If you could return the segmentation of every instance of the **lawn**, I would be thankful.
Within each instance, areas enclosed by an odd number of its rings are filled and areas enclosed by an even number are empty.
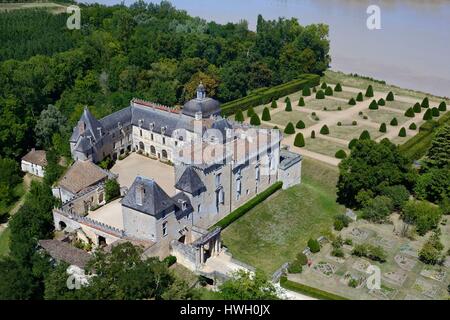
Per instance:
[[[291,260],[306,247],[307,242],[310,237],[317,237],[324,231],[329,230],[332,224],[333,216],[344,211],[343,207],[336,204],[335,199],[335,186],[338,176],[338,168],[315,161],[306,158],[303,162],[302,179],[302,184],[276,193],[270,198],[257,206],[222,232],[223,241],[235,258],[271,274],[284,263]]]
[[[396,100],[394,101],[387,101],[386,103],[386,107],[387,107],[400,110],[405,111],[414,106],[414,104],[406,102]],[[381,106],[380,108],[382,108]]]
[[[291,112],[281,111],[273,115],[271,115],[271,120],[270,122],[284,127],[289,123],[287,122],[292,122],[295,126],[298,121],[301,120],[304,122],[306,127],[308,127],[316,123],[310,118],[308,113],[301,112],[296,110],[294,110]]]
[[[8,255],[9,253],[9,244],[10,232],[10,228],[9,230],[8,228],[3,231],[0,231],[0,258]]]
[[[348,91],[337,92],[335,91],[333,95],[333,97],[335,97],[339,98],[344,99],[348,102],[351,98],[354,98],[356,100],[357,93]],[[333,86],[332,86],[333,88],[335,87]]]
[[[352,125],[346,126],[334,126],[330,127],[330,136],[349,141],[355,138],[359,138],[361,134],[365,129],[369,132],[372,139],[376,139],[382,135],[377,128],[370,127],[365,125],[358,124],[357,126],[350,126]]]
[[[381,124],[382,123],[386,123],[386,125],[390,125],[389,124],[394,117],[397,118],[399,125],[400,125],[406,122],[411,119],[403,115],[403,114],[392,111],[387,110],[383,110],[381,106],[381,108],[377,110],[367,110],[363,113],[370,117],[368,118],[374,122]]]
[[[335,157],[336,152],[341,149],[345,151],[348,155],[349,154],[349,150],[347,149],[347,145],[345,145],[321,138],[319,136],[314,139],[308,137],[305,142],[306,144],[305,148],[308,150],[318,153],[326,155],[331,157]]]
[[[323,110],[324,107],[326,107],[328,112],[329,111],[337,111],[337,110],[339,106],[343,110],[350,108],[351,106],[347,103],[343,101],[333,99],[328,97],[329,98],[321,99],[312,99],[306,102],[306,108],[312,109],[315,110]]]

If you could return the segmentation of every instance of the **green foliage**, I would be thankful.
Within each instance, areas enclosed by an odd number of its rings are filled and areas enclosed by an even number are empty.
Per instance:
[[[359,92],[356,98],[356,101],[361,102],[364,100],[362,92]]]
[[[316,135],[315,134],[315,130],[312,130],[311,133],[311,138],[314,139],[315,139]]]
[[[328,125],[323,125],[320,131],[320,134],[324,135],[328,135],[330,132],[328,127],[326,126]]]
[[[361,134],[359,138],[361,140],[369,140],[371,139],[370,134],[367,130],[364,130]]]
[[[299,147],[303,147],[305,146],[305,142],[304,137],[302,133],[297,133],[295,137],[294,144],[294,146]]]
[[[342,87],[340,83],[337,83],[334,90],[336,92],[342,92]]]
[[[315,97],[317,98],[315,99],[325,99],[325,95],[323,91],[322,90],[318,90]]]
[[[328,292],[312,287],[310,287],[300,283],[291,281],[287,279],[288,278],[284,276],[280,278],[280,284],[283,288],[304,294],[311,297],[322,300],[348,300],[345,298]]]
[[[419,259],[423,262],[427,264],[434,265],[440,263],[442,259],[442,251],[444,247],[440,241],[438,232],[434,232],[430,237],[426,243],[424,244],[419,253]]]
[[[343,159],[347,157],[347,155],[345,151],[341,149],[339,150],[335,153],[335,157],[339,159]]]
[[[369,85],[366,91],[366,92],[365,96],[370,98],[374,96],[373,88],[372,85]]]
[[[385,123],[383,123],[380,125],[379,132],[385,133],[387,132],[387,128]]]
[[[414,114],[415,113],[421,113],[422,109],[421,111],[421,107],[420,103],[417,102],[413,107]]]
[[[308,257],[303,253],[301,252],[296,256],[296,260],[300,263],[300,265],[304,266],[307,265],[308,261]]]
[[[397,126],[398,125],[398,121],[397,118],[394,117],[391,121],[390,124],[392,126]]]
[[[427,155],[428,160],[429,158],[429,164],[434,167],[441,168],[450,168],[450,124],[445,124],[436,131],[435,136],[432,141],[429,149]]]
[[[438,106],[439,111],[443,112],[447,111],[447,106],[445,101],[443,101],[439,104],[439,108]]]
[[[395,97],[394,99],[394,95],[392,91],[391,91],[387,94],[386,101],[394,101]]]
[[[323,82],[321,85],[321,89],[325,89],[324,90],[329,86],[325,83],[327,82]]]
[[[450,169],[432,168],[426,172],[418,177],[417,182],[414,189],[418,199],[425,199],[434,203],[438,203],[444,199],[450,197]]]
[[[356,105],[356,102],[354,98],[350,98],[348,104],[353,106]]]
[[[429,99],[426,97],[425,97],[422,102],[421,105],[422,108],[429,108]]]
[[[255,113],[254,113],[251,115],[250,124],[254,126],[259,126],[261,123],[259,116]]]
[[[350,222],[350,218],[343,214],[342,214],[335,216],[333,226],[334,224],[334,229],[337,231],[341,231],[344,227],[348,227]]]
[[[408,108],[410,109],[407,109],[404,115],[407,117],[411,117],[411,118],[415,117],[415,114],[413,108]]]
[[[411,123],[409,127],[410,130],[417,130],[417,125],[415,123]]]
[[[226,300],[277,300],[278,298],[276,293],[276,289],[263,272],[257,270],[254,275],[245,270],[239,270],[232,274],[231,278],[223,283],[219,288],[222,297]]]
[[[424,114],[423,119],[424,120],[432,120],[432,111],[429,109],[428,108]]]
[[[385,106],[386,104],[385,100],[382,98],[380,98],[377,103],[379,106]]]
[[[392,186],[384,186],[380,188],[380,194],[384,196],[387,196],[392,202],[393,209],[398,210],[402,210],[403,206],[408,200],[410,196],[410,194],[406,187],[402,185],[396,185]]]
[[[59,158],[56,153],[55,150],[52,149],[46,152],[47,165],[45,169],[45,172],[44,181],[50,186],[60,178],[64,171],[64,168],[60,165],[59,164]]]
[[[403,214],[402,216],[405,222],[412,224],[414,224],[419,235],[423,235],[430,230],[436,228],[441,218],[442,214],[440,208],[426,201],[420,201],[410,200],[404,205],[403,210]]]
[[[262,114],[262,120],[265,121],[270,121],[271,119],[271,117],[269,109],[266,107],[265,107]]]
[[[303,268],[300,262],[296,260],[292,261],[294,262],[289,263],[288,272],[292,274],[297,274],[302,273]]]
[[[110,179],[106,181],[105,186],[105,198],[106,202],[109,202],[119,197],[120,195],[120,186],[116,179]]]
[[[320,246],[319,242],[315,239],[309,239],[308,242],[308,246],[310,250],[312,253],[316,253],[320,251]]]
[[[356,144],[358,141],[358,139],[352,139],[349,143],[348,147],[349,149],[353,149],[353,148]]]
[[[372,101],[369,106],[369,109],[374,110],[378,110],[378,105],[376,101],[377,100],[372,100]]]
[[[362,209],[362,216],[363,218],[373,222],[381,222],[385,221],[390,214],[393,209],[393,202],[389,197],[385,196],[378,196],[368,200],[364,207]]]
[[[403,127],[402,127],[399,132],[398,136],[401,137],[406,137],[406,129]]]
[[[114,164],[114,161],[110,158],[112,157],[108,156],[97,165],[103,169],[107,170],[111,169]]]
[[[278,107],[277,104],[276,100],[272,100],[271,104],[271,108],[275,108],[274,109]]]
[[[173,265],[177,262],[177,258],[174,256],[170,255],[166,257],[163,260],[164,263],[169,267]]]
[[[330,96],[334,95],[333,94],[333,89],[331,87],[327,87],[325,90],[325,95]]]
[[[295,133],[295,129],[293,124],[291,123],[293,122],[289,122],[285,128],[284,133],[287,134],[293,134]]]
[[[35,131],[36,141],[38,146],[48,149],[52,146],[52,138],[55,133],[63,133],[66,129],[66,125],[67,119],[54,105],[50,105],[42,111],[39,117],[36,122]]]
[[[352,251],[352,255],[354,255],[358,257],[366,257],[374,261],[380,262],[382,263],[386,261],[387,254],[385,252],[381,247],[375,246],[368,244],[357,244]]]
[[[432,110],[432,116],[435,117],[439,117],[440,113],[438,108],[434,107],[430,110]]]
[[[305,123],[301,120],[299,120],[296,125],[296,128],[299,129],[304,129],[305,127]]]
[[[252,117],[255,112],[253,108],[254,107],[250,107],[247,111],[247,117]]]
[[[292,111],[292,105],[290,99],[288,101],[287,99],[285,111],[290,112]]]
[[[14,191],[19,184],[22,180],[20,174],[20,170],[17,162],[11,159],[5,158],[0,158],[0,222],[2,222],[5,217],[8,213],[6,209],[16,201],[17,197]]]
[[[237,112],[235,114],[235,121],[238,122],[242,122],[240,123],[244,122],[245,118],[244,120],[244,116],[242,110],[237,110]]]
[[[305,106],[304,98],[302,97],[301,96],[298,102],[298,106]]]
[[[311,95],[311,91],[310,87],[304,87],[302,90],[302,94],[304,97],[309,96]]]

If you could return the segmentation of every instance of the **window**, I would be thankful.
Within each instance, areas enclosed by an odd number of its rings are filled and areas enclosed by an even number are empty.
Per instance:
[[[239,200],[240,199],[241,191],[241,180],[239,177],[236,181],[236,200]]]
[[[142,129],[140,129],[140,134],[141,138],[143,134],[142,132]]]
[[[197,212],[200,213],[201,211],[201,204],[198,204]]]
[[[256,181],[260,181],[260,168],[258,167],[256,167],[255,172],[255,177]]]
[[[224,191],[222,188],[219,192],[219,202],[220,204],[224,204]]]
[[[154,135],[152,133],[151,135],[151,139],[153,142],[154,138]]]
[[[166,140],[164,136],[162,139],[162,143],[165,145],[166,144]]]
[[[221,184],[221,173],[218,173],[217,175],[216,173],[215,180],[216,187],[219,187]]]
[[[168,223],[167,221],[163,223],[162,226],[162,230],[163,236],[167,236],[168,232],[168,227],[167,229]]]

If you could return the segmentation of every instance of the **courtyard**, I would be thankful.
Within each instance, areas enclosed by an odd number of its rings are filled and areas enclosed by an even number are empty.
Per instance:
[[[99,222],[103,223],[121,230],[123,230],[123,223],[121,202],[121,198],[113,201],[93,211],[89,211],[89,212],[87,217]]]
[[[174,169],[172,166],[136,153],[132,153],[123,160],[118,160],[115,165],[111,168],[111,172],[118,174],[118,181],[121,186],[129,188],[132,184],[137,176],[141,176],[153,179],[158,183],[169,196],[175,195],[176,191],[174,186],[175,184],[175,174]]]

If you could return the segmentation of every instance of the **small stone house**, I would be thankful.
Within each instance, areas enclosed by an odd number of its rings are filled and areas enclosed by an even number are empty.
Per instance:
[[[30,173],[36,176],[40,177],[44,177],[45,173],[45,168],[47,165],[46,152],[43,150],[35,150],[34,148],[22,158],[21,163],[21,170],[24,172]]]

